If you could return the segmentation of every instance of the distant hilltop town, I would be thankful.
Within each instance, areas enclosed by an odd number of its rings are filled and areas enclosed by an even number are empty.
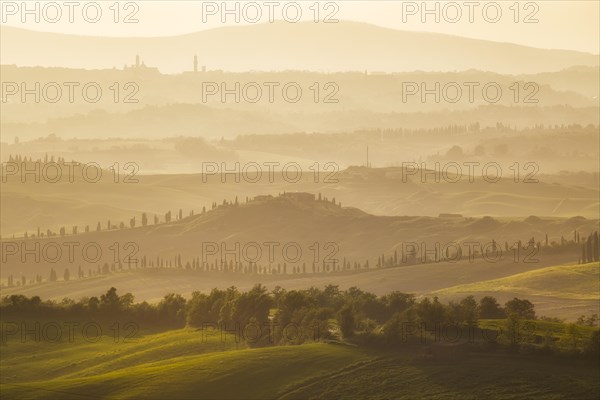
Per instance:
[[[123,70],[142,70],[150,72],[159,72],[158,68],[154,67],[150,67],[146,66],[145,62],[141,59],[140,55],[136,55],[135,60],[135,64],[129,65],[124,65]],[[192,72],[194,73],[203,72],[203,73],[207,71],[206,66],[202,65],[199,71],[199,65],[198,56],[194,54],[193,63],[193,68]]]

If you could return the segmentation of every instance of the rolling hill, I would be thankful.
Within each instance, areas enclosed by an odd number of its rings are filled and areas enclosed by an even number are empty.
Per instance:
[[[526,294],[543,307],[555,309],[555,314],[571,316],[594,309],[597,297],[590,291],[589,274],[556,275],[553,269],[537,273],[539,269],[576,261],[580,254],[579,245],[572,243],[563,248],[552,245],[539,251],[522,250],[517,253],[513,247],[517,239],[525,243],[532,237],[543,242],[545,236],[571,239],[577,230],[584,237],[597,227],[597,220],[529,217],[525,219],[472,218],[457,216],[428,217],[410,216],[376,216],[352,207],[343,207],[328,200],[311,199],[307,193],[289,193],[276,197],[259,197],[247,202],[220,206],[213,210],[169,222],[129,228],[107,230],[103,221],[100,230],[72,235],[19,239],[4,238],[1,244],[5,261],[2,266],[2,277],[13,275],[18,282],[23,275],[29,282],[36,274],[47,280],[52,268],[61,276],[67,268],[74,278],[69,281],[45,282],[2,288],[2,295],[20,293],[55,298],[88,296],[112,286],[135,293],[143,300],[156,301],[169,291],[187,295],[196,290],[209,291],[215,287],[237,286],[243,289],[260,282],[270,287],[296,288],[334,284],[344,287],[357,286],[381,295],[396,290],[419,294],[441,291],[457,285],[476,285],[466,291],[457,290],[461,296],[493,287],[500,288],[500,283],[487,280],[508,279],[531,270],[531,277],[497,294],[501,297]],[[501,248],[498,259],[468,258],[470,242],[478,252],[493,241]],[[464,253],[457,262],[431,261],[436,244],[440,244],[438,254],[443,254],[446,246],[454,253],[456,244]],[[379,256],[392,257],[396,251],[398,258],[394,268],[376,268]],[[44,256],[37,260],[24,252],[36,246]],[[260,271],[242,273],[250,259]],[[521,291],[529,284],[547,289],[541,292]],[[226,273],[215,271],[217,267],[237,268],[241,270]],[[331,273],[335,261],[336,268],[346,264],[346,270]],[[80,267],[85,279],[75,279]],[[575,286],[569,289],[567,276],[572,278]],[[557,287],[551,290],[547,282],[557,282]],[[547,272],[548,281],[536,281]],[[53,259],[56,249],[60,250],[59,260]],[[413,248],[417,254],[414,261],[409,254]],[[330,273],[323,273],[326,260]],[[127,256],[136,261],[127,263]],[[357,261],[362,267],[356,270]]]
[[[598,283],[596,279],[600,273],[600,264],[596,263],[578,265],[565,265],[542,268],[513,275],[499,279],[483,281],[471,284],[455,286],[434,292],[439,295],[454,294],[465,294],[492,293],[496,295],[505,292],[526,297],[537,296],[553,297],[578,300],[598,300],[600,296]]]
[[[132,61],[137,53],[150,66],[156,66],[166,72],[191,71],[193,54],[198,54],[202,64],[212,68],[234,71],[264,70],[356,71],[368,70],[393,72],[423,70],[428,71],[438,70],[452,71],[474,69],[514,74],[561,70],[575,65],[598,66],[598,55],[573,51],[532,48],[508,43],[501,43],[440,34],[400,31],[357,22],[342,21],[335,24],[315,24],[310,22],[262,24],[217,28],[186,35],[170,37],[136,38],[92,37],[38,32],[3,26],[1,40],[3,63],[25,66],[58,66],[90,69],[119,67]],[[52,50],[41,43],[53,42]],[[260,43],[260,46],[248,46],[247,43]]]
[[[541,268],[509,275],[498,279],[493,279],[457,285],[450,285],[446,288],[434,291],[432,294],[446,300],[461,299],[468,295],[473,295],[477,297],[492,296],[504,302],[516,297],[528,299],[536,305],[539,315],[549,315],[572,319],[585,314],[600,314],[600,308],[598,304],[600,300],[600,290],[597,279],[600,272],[600,263],[590,263],[580,265],[567,264]]]
[[[478,177],[471,184],[466,177],[461,182],[453,183],[444,181],[420,183],[417,175],[402,179],[402,168],[370,168],[353,167],[336,173],[332,182],[325,182],[325,172],[315,183],[312,171],[304,171],[303,178],[298,182],[286,181],[279,172],[271,182],[266,178],[257,183],[241,178],[237,183],[233,175],[224,179],[217,175],[204,179],[201,174],[171,175],[136,175],[137,183],[114,183],[112,172],[106,172],[98,183],[89,183],[77,176],[72,184],[67,181],[56,183],[27,181],[22,183],[18,175],[5,179],[0,194],[2,217],[0,226],[3,237],[35,231],[39,227],[56,231],[62,226],[70,227],[76,225],[82,230],[88,224],[93,230],[99,220],[104,225],[107,220],[126,222],[135,215],[139,221],[141,213],[156,214],[162,219],[167,211],[182,208],[186,216],[191,209],[198,213],[204,206],[210,209],[211,203],[256,196],[301,191],[315,193],[341,201],[344,205],[361,209],[370,214],[382,216],[416,215],[434,217],[442,213],[454,213],[466,216],[489,216],[521,220],[531,215],[548,216],[549,220],[577,215],[593,219],[598,219],[598,189],[592,186],[593,175],[579,182],[573,177],[553,175],[541,177],[538,184],[516,184],[509,178],[491,184]],[[559,240],[561,234],[570,237],[573,229],[578,229],[574,219],[566,230],[547,230],[551,240]],[[147,156],[155,160],[159,159],[148,149]],[[144,172],[144,164],[140,164],[140,171]],[[265,161],[274,159],[264,156]]]
[[[410,350],[380,352],[347,345],[319,343],[251,349],[237,349],[219,344],[219,335],[211,335],[207,341],[200,342],[201,334],[191,328],[141,336],[133,343],[115,343],[109,336],[92,345],[83,340],[74,343],[38,344],[11,342],[3,349],[1,390],[3,395],[13,399],[57,399],[104,398],[127,399],[141,398],[156,399],[172,398],[183,399],[288,399],[326,398],[363,399],[369,398],[436,399],[516,398],[524,393],[531,399],[565,398],[592,399],[599,393],[596,367],[576,364],[550,363],[540,359],[488,354],[457,358],[449,362],[433,362],[424,360],[420,351]],[[371,382],[379,382],[377,395],[371,389]],[[492,361],[495,368],[488,368]]]
[[[92,222],[90,231],[71,235],[11,240],[5,237],[4,242],[20,243],[24,239],[26,245],[47,247],[48,243],[62,247],[73,241],[82,245],[90,243],[103,250],[96,261],[90,265],[83,251],[74,252],[70,265],[86,264],[95,268],[95,264],[123,262],[125,254],[115,254],[114,242],[125,249],[128,243],[135,244],[134,258],[152,261],[159,257],[166,261],[179,257],[183,266],[199,257],[208,264],[225,259],[229,262],[253,262],[258,265],[276,264],[287,262],[291,266],[326,262],[341,265],[342,259],[363,264],[367,261],[374,263],[379,255],[384,254],[388,257],[396,251],[402,256],[410,251],[408,243],[413,243],[420,259],[427,249],[430,257],[436,242],[442,255],[455,242],[461,245],[465,259],[469,250],[464,245],[470,241],[476,242],[476,253],[494,240],[502,248],[504,259],[512,259],[514,251],[507,249],[519,240],[526,244],[532,237],[544,242],[546,236],[560,242],[560,237],[573,238],[575,229],[586,236],[596,229],[597,221],[579,217],[570,219],[529,217],[523,220],[467,217],[376,216],[352,207],[343,207],[336,201],[317,199],[315,194],[301,193],[285,193],[280,196],[259,196],[248,202],[230,203],[176,221],[177,210],[173,210],[172,221],[168,222],[161,216],[158,224],[153,224],[151,217],[147,226],[140,226],[129,228],[129,221],[119,230],[117,221],[112,221],[110,231],[104,221]],[[26,259],[24,264],[19,257],[12,256],[3,267],[3,273],[29,274],[47,271],[56,261]],[[524,254],[519,254],[519,262],[523,261]],[[570,249],[577,253],[578,245]],[[276,247],[267,244],[275,243]]]

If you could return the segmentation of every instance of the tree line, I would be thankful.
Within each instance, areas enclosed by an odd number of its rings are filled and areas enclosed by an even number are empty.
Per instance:
[[[460,300],[443,303],[436,297],[417,297],[412,294],[396,291],[381,296],[353,287],[343,291],[336,285],[298,290],[288,290],[277,287],[270,292],[262,285],[258,284],[248,291],[241,291],[237,288],[214,289],[209,293],[195,292],[187,299],[179,294],[171,293],[154,305],[146,302],[136,303],[131,292],[120,296],[114,286],[101,296],[85,297],[77,301],[67,298],[58,302],[20,295],[4,296],[0,304],[0,310],[5,320],[12,317],[29,318],[99,319],[106,320],[126,319],[140,323],[143,328],[178,328],[219,329],[227,332],[244,330],[248,326],[258,327],[248,346],[287,345],[316,341],[343,340],[367,345],[396,346],[409,342],[416,343],[423,339],[422,333],[433,331],[440,326],[452,326],[458,329],[485,330],[477,325],[479,320],[497,320],[503,332],[493,343],[505,344],[509,347],[538,348],[548,351],[593,354],[599,354],[600,337],[596,328],[590,336],[582,335],[576,324],[564,325],[564,333],[558,337],[548,333],[542,336],[525,328],[525,322],[548,321],[537,317],[534,304],[525,299],[514,298],[501,305],[495,297],[485,296],[477,300],[471,295]],[[582,317],[577,321],[581,325],[597,324],[597,315],[587,319]],[[519,334],[519,328],[528,339],[515,341],[515,334]]]
[[[537,241],[532,237],[527,243],[520,240],[511,245],[506,241],[503,246],[493,241],[485,252],[473,251],[463,255],[461,246],[456,250],[442,252],[435,248],[434,254],[420,257],[414,249],[409,248],[406,254],[396,251],[378,256],[375,262],[352,260],[348,258],[323,259],[320,263],[305,263],[288,266],[287,262],[266,265],[253,262],[236,261],[217,258],[211,261],[202,261],[200,257],[185,260],[181,254],[170,257],[144,255],[138,258],[110,263],[105,262],[86,269],[79,265],[76,271],[71,272],[70,267],[58,272],[51,267],[47,279],[38,273],[28,279],[23,275],[17,279],[10,273],[7,278],[7,286],[12,287],[40,283],[44,281],[55,282],[60,280],[83,279],[103,275],[134,270],[149,270],[194,271],[200,273],[212,273],[258,275],[297,275],[343,273],[358,273],[375,269],[392,268],[402,265],[414,265],[467,258],[471,260],[494,258],[498,249],[507,252],[511,250],[516,254],[534,251],[536,256],[540,254],[553,254],[576,249],[581,245],[581,255],[577,263],[582,264],[600,261],[599,249],[600,251],[599,236],[597,231],[581,238],[580,232],[575,229],[572,240],[568,240],[561,236],[560,242],[549,242],[547,233],[544,241]],[[235,206],[234,202],[227,206]]]

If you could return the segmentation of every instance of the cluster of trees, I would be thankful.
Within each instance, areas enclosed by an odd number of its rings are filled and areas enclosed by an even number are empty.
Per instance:
[[[15,283],[15,279],[13,275],[11,274],[7,277],[7,281],[8,287],[12,287],[16,285],[19,286],[23,286],[27,284],[27,278],[23,275]],[[30,284],[37,283],[41,283],[43,280],[42,276],[38,274],[36,274],[34,278],[30,279]],[[51,280],[53,276],[51,271],[50,277],[50,281]]]
[[[37,160],[33,160],[31,156],[28,158],[25,156],[19,154],[15,155],[10,154],[8,161],[10,163],[19,163],[23,164],[30,163],[35,163],[43,165],[45,164],[54,163],[64,165],[66,164],[66,160],[62,157],[57,157],[56,162],[54,156],[55,155],[50,155],[50,156],[46,153],[43,159],[39,158]]]
[[[477,301],[472,295],[458,301],[440,302],[438,298],[417,298],[411,294],[395,292],[380,296],[353,287],[347,290],[340,290],[338,286],[329,285],[322,289],[286,290],[279,287],[272,291],[259,284],[244,293],[233,286],[224,290],[214,288],[210,293],[194,292],[188,300],[179,294],[167,294],[158,304],[134,303],[134,296],[130,293],[119,295],[114,287],[99,297],[87,297],[76,301],[66,298],[59,302],[43,301],[37,296],[29,298],[22,295],[5,296],[0,303],[0,310],[5,317],[16,316],[24,318],[46,317],[69,318],[126,318],[131,321],[137,321],[147,328],[165,327],[176,328],[187,326],[203,329],[212,327],[230,332],[244,332],[249,325],[256,328],[248,345],[261,346],[275,344],[299,344],[310,341],[318,341],[342,338],[363,343],[380,343],[391,346],[400,343],[406,338],[405,326],[421,327],[428,332],[446,323],[465,328],[476,326],[479,319],[505,319],[512,324],[536,319],[535,307],[529,300],[514,298],[501,306],[494,297],[486,296]],[[579,341],[580,350],[592,346]],[[599,335],[595,334],[591,341],[598,341]]]
[[[577,318],[576,323],[577,324],[583,326],[588,326],[592,327],[597,325],[599,320],[598,315],[599,314],[593,314],[589,316],[583,315]]]

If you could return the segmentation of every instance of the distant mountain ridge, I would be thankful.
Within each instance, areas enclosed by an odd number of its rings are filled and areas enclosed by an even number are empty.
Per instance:
[[[179,36],[122,38],[84,36],[39,32],[5,26],[1,27],[2,64],[57,66],[80,68],[120,68],[125,64],[131,64],[138,54],[147,66],[156,66],[163,72],[174,73],[192,70],[193,55],[198,55],[200,65],[206,65],[208,69],[219,69],[237,72],[253,70],[273,71],[278,70],[306,70],[330,72],[341,71],[375,71],[394,72],[422,70],[427,71],[460,71],[474,69],[513,74],[557,71],[577,65],[599,66],[599,56],[578,51],[543,49],[435,33],[401,31],[358,22],[341,21],[335,24],[315,24],[311,22],[292,24],[283,22],[245,26],[227,26]]]

